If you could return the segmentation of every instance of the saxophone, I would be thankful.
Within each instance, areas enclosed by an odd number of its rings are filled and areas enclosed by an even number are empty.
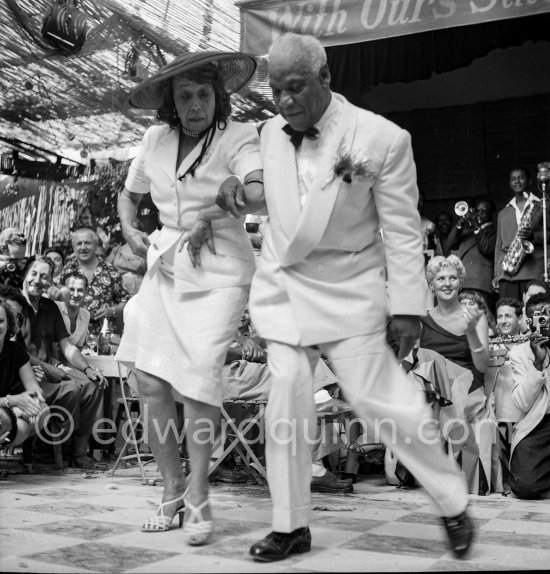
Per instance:
[[[524,207],[516,235],[509,248],[501,264],[503,270],[510,275],[515,275],[519,270],[526,255],[531,254],[534,250],[534,246],[530,241],[522,239],[519,235],[519,230],[529,229],[531,224],[532,215],[534,208],[534,202],[531,197]]]

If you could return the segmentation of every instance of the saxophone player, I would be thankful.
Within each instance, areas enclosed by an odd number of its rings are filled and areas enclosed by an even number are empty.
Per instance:
[[[498,291],[500,298],[515,298],[520,300],[528,282],[534,279],[541,279],[544,271],[542,213],[542,205],[540,199],[529,190],[531,179],[528,169],[524,167],[514,167],[509,173],[509,186],[514,196],[498,214],[497,233],[495,252],[493,288]]]

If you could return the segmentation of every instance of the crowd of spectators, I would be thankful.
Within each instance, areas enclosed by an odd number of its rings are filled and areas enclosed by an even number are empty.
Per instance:
[[[529,170],[524,167],[513,167],[509,173],[509,201],[497,214],[494,202],[488,198],[477,198],[469,205],[465,201],[466,211],[457,210],[457,218],[446,211],[439,213],[434,223],[422,216],[425,249],[432,249],[435,255],[447,256],[454,254],[460,258],[465,268],[464,289],[471,289],[481,293],[489,309],[494,313],[496,300],[501,297],[514,297],[520,301],[528,283],[534,280],[542,281],[544,276],[542,209],[541,199],[531,191],[532,181]],[[524,252],[515,269],[506,271],[503,267],[503,262],[510,250],[520,245],[517,237],[530,252]],[[418,203],[421,211],[424,200]],[[550,225],[549,217],[546,225]]]
[[[493,491],[512,492],[521,498],[538,498],[550,493],[550,454],[547,450],[550,409],[548,402],[549,350],[548,286],[545,281],[542,202],[531,190],[532,181],[528,169],[514,166],[509,173],[510,200],[496,215],[494,202],[486,198],[479,198],[470,205],[457,203],[457,220],[448,212],[439,213],[434,224],[423,217],[424,249],[431,249],[435,256],[427,265],[427,281],[433,293],[435,306],[424,319],[419,352],[429,348],[472,374],[472,382],[464,403],[463,418],[476,441],[453,442],[453,449],[469,481],[470,493],[483,494]],[[454,406],[443,406],[442,412],[459,404],[458,392],[460,376],[453,370]],[[436,383],[437,391],[451,393],[441,372]],[[417,353],[426,361],[434,356]],[[505,261],[514,262],[513,266],[506,266]]]
[[[92,354],[88,345],[88,338],[99,333],[107,325],[112,333],[121,328],[123,308],[130,295],[124,287],[122,276],[114,265],[104,260],[106,244],[91,227],[76,227],[71,235],[72,252],[67,252],[58,246],[51,246],[42,253],[29,253],[27,241],[21,230],[9,226],[0,232],[0,323],[6,325],[0,331],[4,338],[0,355],[0,401],[5,408],[0,414],[3,428],[10,428],[10,436],[0,436],[9,440],[1,447],[18,445],[40,426],[31,424],[39,414],[47,436],[34,439],[31,449],[34,459],[51,461],[53,454],[47,435],[56,435],[63,446],[63,455],[71,466],[82,468],[93,468],[93,462],[89,454],[90,437],[94,423],[98,420],[107,381],[103,375],[89,364],[86,354]],[[17,415],[16,427],[4,418],[14,411]],[[48,412],[56,412],[56,417],[47,417]]]
[[[426,277],[435,305],[424,318],[421,336],[411,364],[413,374],[422,373],[423,384],[436,398],[433,409],[443,423],[446,407],[460,414],[468,431],[463,441],[452,441],[452,449],[468,480],[470,492],[478,494],[500,491],[527,498],[539,498],[550,489],[550,454],[547,447],[550,422],[547,377],[550,373],[549,333],[537,318],[550,316],[550,300],[540,258],[541,212],[535,196],[527,193],[530,181],[527,169],[517,167],[510,172],[511,201],[496,215],[493,201],[481,197],[454,223],[451,213],[441,212],[434,223],[422,216],[423,248],[436,256],[427,262]],[[62,407],[76,426],[68,430],[66,456],[75,467],[89,468],[94,465],[88,454],[89,435],[98,415],[105,378],[86,363],[88,336],[99,334],[106,320],[111,331],[122,333],[124,305],[137,292],[146,268],[146,261],[132,253],[126,244],[111,247],[108,236],[87,226],[73,230],[71,253],[52,245],[43,254],[28,255],[24,233],[11,227],[0,232],[0,404],[0,440],[4,447],[17,445],[43,427],[51,408]],[[266,400],[271,382],[265,348],[246,315],[227,354],[223,375],[226,400]],[[340,470],[328,464],[329,453],[342,450],[342,442],[334,435],[319,441],[313,457],[313,489],[325,492],[350,492],[357,477],[357,452],[364,454],[381,445],[348,451]],[[338,397],[338,383],[326,362],[321,361],[316,372],[318,411],[350,412]],[[527,253],[516,275],[504,272],[500,265],[516,234],[536,245],[534,254]],[[250,216],[244,224],[257,255],[261,249],[266,219]],[[240,482],[243,477],[225,461],[212,476],[228,482]],[[354,425],[352,445],[360,446],[361,426]],[[523,211],[530,200],[533,204],[527,227]],[[424,198],[421,193],[418,208],[422,211]]]

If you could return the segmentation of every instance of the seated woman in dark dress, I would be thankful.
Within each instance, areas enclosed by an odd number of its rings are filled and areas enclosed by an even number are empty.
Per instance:
[[[481,309],[460,303],[459,295],[465,274],[464,266],[458,257],[452,255],[448,257],[436,256],[430,260],[426,268],[426,277],[428,285],[434,294],[437,304],[422,320],[420,347],[435,351],[450,361],[470,371],[473,377],[464,407],[466,419],[462,432],[463,438],[452,445],[455,453],[468,480],[471,494],[487,494],[491,489],[491,469],[496,464],[492,453],[492,446],[496,440],[496,419],[484,393],[484,373],[489,365],[488,340],[488,321]]]
[[[10,340],[16,333],[16,321],[9,307],[5,302],[0,302],[0,449],[19,445],[39,428],[43,422],[48,410],[41,390],[35,378],[29,360],[29,356],[23,344]]]

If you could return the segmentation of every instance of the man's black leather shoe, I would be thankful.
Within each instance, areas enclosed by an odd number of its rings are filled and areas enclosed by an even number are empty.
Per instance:
[[[321,477],[313,477],[311,483],[311,492],[334,493],[349,493],[353,492],[353,480],[351,479],[342,480],[337,478],[333,473],[327,470],[327,472]]]
[[[457,558],[461,558],[465,557],[469,550],[473,540],[475,527],[473,522],[466,510],[461,514],[454,518],[443,517],[442,519],[446,529],[452,551]]]
[[[287,533],[271,532],[262,540],[253,544],[250,550],[250,554],[254,560],[264,562],[269,562],[281,560],[286,558],[291,554],[305,553],[311,550],[311,534],[308,527],[295,529],[292,533]]]

